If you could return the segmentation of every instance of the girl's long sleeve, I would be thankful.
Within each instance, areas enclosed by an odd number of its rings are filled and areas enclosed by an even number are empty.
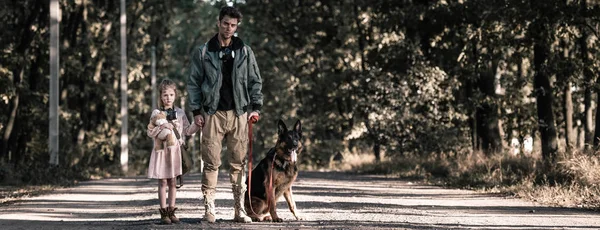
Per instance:
[[[181,128],[182,126],[181,132],[182,136],[191,136],[198,132],[199,129],[202,128],[194,123],[190,123],[187,117],[187,116],[183,110],[180,111],[181,116],[179,117],[181,117],[180,122],[181,120]]]

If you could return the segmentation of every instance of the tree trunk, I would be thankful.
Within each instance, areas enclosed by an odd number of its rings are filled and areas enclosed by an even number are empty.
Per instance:
[[[56,166],[59,164],[59,90],[59,52],[60,48],[59,43],[59,8],[60,8],[58,0],[52,0],[50,4],[51,17],[50,58],[51,61],[50,66],[50,75],[51,75],[49,95],[50,99],[49,126],[49,164]]]
[[[582,35],[579,39],[580,46],[581,50],[581,59],[584,66],[583,74],[584,80],[585,89],[584,94],[584,119],[585,141],[585,149],[589,149],[593,146],[594,142],[594,130],[592,102],[593,92],[593,82],[592,74],[589,68],[586,67],[590,66],[589,57],[587,40],[588,36],[585,27],[582,31]],[[582,8],[585,7],[585,1],[582,1]]]
[[[477,76],[476,84],[479,90],[485,97],[480,99],[481,103],[475,110],[475,118],[478,140],[480,140],[479,147],[487,156],[501,151],[503,146],[500,123],[497,105],[492,100],[495,96],[494,74],[490,74],[495,71],[494,64],[486,65],[481,69],[478,63],[476,67],[477,72],[484,71]],[[478,60],[480,46],[477,39],[472,40],[472,54],[474,60]]]
[[[585,149],[589,149],[593,144],[593,125],[594,127],[593,121],[592,98],[592,86],[587,84],[591,83],[591,78],[588,78],[588,75],[584,73],[586,75],[584,78],[586,83],[584,95],[584,134],[585,132],[584,139],[584,143]]]
[[[522,118],[520,115],[520,108],[519,108],[515,111],[517,112],[516,117],[518,137],[519,147],[519,154],[522,156],[524,156],[525,152],[525,137],[526,133],[524,131],[523,123]]]
[[[600,102],[600,92],[598,92],[597,95],[596,111],[595,124],[600,124],[600,106],[598,106]],[[599,147],[600,143],[600,128],[596,128],[595,131],[594,136],[593,140],[594,138],[593,144],[594,142],[594,148],[596,149]],[[597,84],[600,83],[600,79],[599,78]],[[596,127],[598,127],[597,125]]]
[[[523,102],[523,99],[518,99],[518,106],[516,110],[516,115],[518,134],[519,148],[519,152],[523,157],[525,153],[525,143],[526,135],[528,134],[528,130],[524,126],[524,120],[526,119],[523,114],[522,110],[525,105]],[[518,86],[524,85],[528,76],[524,60],[524,58],[520,58],[517,65],[518,71]],[[525,92],[521,89],[519,92],[522,98],[526,97]],[[532,133],[532,139],[535,133]]]
[[[81,92],[86,92],[86,82],[90,82],[91,79],[92,65],[89,64],[88,58],[91,57],[90,50],[90,38],[88,28],[88,4],[87,0],[82,0],[79,12],[75,19],[80,22],[74,26],[72,32],[74,33],[73,37],[77,37],[81,40],[78,45],[82,50],[82,54],[80,60],[83,67],[82,71],[78,74],[82,77],[77,79],[77,84]],[[86,131],[90,126],[90,114],[93,111],[85,110],[81,112],[81,124],[77,126],[73,126],[72,133],[76,138],[73,143],[75,147],[73,151],[69,151],[65,157],[68,161],[67,162],[71,167],[81,163],[84,163],[83,159],[85,158],[86,148],[84,142],[86,135]],[[79,104],[84,105],[89,101],[92,101],[88,93],[81,93],[78,98],[74,98]],[[80,37],[76,35],[80,25],[81,31]],[[77,44],[77,42],[73,40],[72,44]]]
[[[572,98],[571,83],[568,81],[566,85],[564,87],[563,92],[564,100],[563,111],[565,119],[565,136],[566,150],[568,151],[572,150],[574,137],[575,133],[574,134],[573,123],[573,105]]]
[[[9,140],[11,136],[13,129],[19,106],[19,94],[17,93],[11,100],[11,111],[9,117],[2,140],[2,156],[7,158],[7,162],[12,160],[11,152],[9,150]]]
[[[584,74],[585,83],[588,83],[589,85],[586,89],[585,111],[586,147],[590,147],[592,143],[596,150],[600,144],[600,128],[596,125],[600,123],[600,112],[599,114],[600,106],[600,91],[597,92],[596,97],[597,102],[596,105],[596,112],[595,123],[592,123],[593,112],[591,107],[592,93],[592,82],[595,77],[593,72],[591,68],[593,63],[590,63],[590,54],[588,48],[588,35],[587,28],[581,28],[582,36],[580,37],[581,55],[584,68],[583,74]],[[581,6],[581,11],[580,15],[585,19],[587,19],[589,15],[588,12],[587,1],[584,0],[580,2]],[[596,79],[596,86],[600,81],[600,79]],[[591,130],[595,128],[593,136],[591,134]]]
[[[581,149],[585,148],[585,130],[583,126],[578,126],[577,129],[577,146],[580,150]],[[581,118],[580,120],[579,118],[580,124],[583,124],[583,122],[581,122]]]
[[[40,1],[35,1],[31,7],[31,14],[25,17],[16,28],[21,29],[18,34],[20,35],[20,41],[14,52],[18,58],[18,64],[14,64],[15,68],[11,70],[13,74],[11,79],[9,79],[12,83],[16,90],[16,94],[10,99],[10,114],[2,136],[0,146],[0,157],[3,162],[7,162],[7,158],[12,158],[9,156],[11,145],[13,146],[17,145],[9,141],[13,133],[16,117],[18,114],[19,109],[20,93],[21,95],[20,89],[22,85],[23,77],[29,60],[28,56],[31,43],[34,38],[34,32],[31,28],[36,22],[40,13],[40,9],[42,8]]]
[[[379,163],[380,161],[381,163],[381,147],[379,143],[375,143],[373,146],[373,149],[375,157],[375,162]]]
[[[120,11],[121,16],[120,19],[120,32],[121,54],[121,79],[120,77],[121,105],[120,111],[121,119],[121,132],[120,141],[121,145],[120,152],[120,163],[122,172],[127,173],[128,171],[128,104],[127,93],[128,89],[127,72],[127,66],[126,59],[127,55],[126,50],[127,49],[126,42],[126,7],[125,0],[121,0]]]
[[[554,162],[558,150],[557,131],[555,125],[553,110],[553,91],[550,85],[550,80],[548,74],[544,71],[544,66],[547,60],[549,53],[548,49],[543,41],[544,40],[542,34],[538,34],[540,38],[536,39],[534,47],[534,66],[535,70],[534,81],[534,85],[537,103],[538,127],[541,137],[542,156],[544,161],[549,162]],[[539,32],[542,33],[547,30],[545,25],[540,25],[541,28]]]
[[[483,152],[487,155],[491,155],[500,152],[502,149],[502,143],[500,127],[500,122],[498,117],[496,105],[489,103],[485,103],[478,107],[477,115],[478,127],[477,126],[478,135],[481,139],[481,148]]]
[[[156,46],[152,46],[151,51],[151,77],[152,97],[152,111],[153,111],[158,108],[158,104],[157,99],[158,98],[157,94],[156,73]]]
[[[480,75],[478,82],[479,89],[486,98],[481,105],[477,107],[477,119],[479,127],[477,129],[482,142],[481,148],[488,156],[502,151],[503,146],[502,137],[501,122],[499,117],[498,106],[494,103],[495,94],[494,75],[488,72]]]
[[[360,16],[359,7],[358,9],[359,4],[357,0],[355,0],[353,8],[354,12],[354,17],[357,28],[358,36],[358,48],[360,55],[361,60],[360,61],[361,65],[359,70],[361,74],[365,72],[366,66],[366,62],[364,53],[365,45],[365,36],[363,31],[362,24],[359,17]],[[365,122],[367,127],[368,135],[370,136],[373,143],[373,151],[375,158],[375,162],[380,162],[381,158],[380,152],[381,146],[380,139],[371,126],[369,120],[368,115],[364,114]]]
[[[477,129],[477,122],[475,109],[468,107],[469,109],[468,114],[470,114],[468,120],[469,128],[470,132],[469,133],[471,141],[472,149],[472,151],[480,151],[480,149],[478,143],[478,138],[479,140]],[[474,95],[473,93],[474,89],[473,90],[474,85],[471,80],[465,77],[464,79],[463,77],[464,92],[464,96],[465,94],[463,101],[467,102],[472,99],[473,99]]]
[[[573,127],[573,110],[572,93],[571,89],[572,85],[570,80],[571,76],[570,74],[564,74],[563,78],[566,84],[563,87],[563,111],[565,130],[565,137],[566,151],[569,152],[573,149],[573,142],[575,133]],[[570,41],[566,38],[562,40],[562,46],[563,56],[566,61],[570,58],[569,52],[570,52],[568,45]]]
[[[480,142],[481,142],[478,132],[477,114],[476,112],[472,112],[470,117],[469,120],[469,125],[471,130],[470,134],[471,138],[472,150],[475,151],[481,151],[481,147]]]

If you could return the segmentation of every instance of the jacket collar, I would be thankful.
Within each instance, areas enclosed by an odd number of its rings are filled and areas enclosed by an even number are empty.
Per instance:
[[[208,45],[208,51],[211,52],[218,52],[220,49],[221,48],[218,40],[218,34],[216,34],[209,40]],[[231,45],[233,50],[237,50],[242,48],[244,46],[244,42],[238,37],[234,37],[236,36],[232,37],[232,45]]]

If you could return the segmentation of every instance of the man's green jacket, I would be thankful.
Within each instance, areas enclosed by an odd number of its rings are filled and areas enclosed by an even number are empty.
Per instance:
[[[192,53],[190,74],[187,85],[187,89],[191,108],[194,115],[203,114],[211,115],[216,113],[220,97],[220,90],[223,75],[221,71],[222,62],[219,57],[220,47],[216,34],[210,41],[194,50]],[[231,76],[233,87],[233,98],[235,105],[235,111],[238,116],[250,110],[259,112],[263,104],[262,84],[262,80],[255,56],[251,48],[244,44],[242,40],[236,37],[232,37],[232,48],[235,53],[233,68]]]

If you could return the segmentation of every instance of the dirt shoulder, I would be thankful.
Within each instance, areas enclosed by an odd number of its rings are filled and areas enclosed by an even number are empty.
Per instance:
[[[186,185],[178,191],[178,215],[183,222],[176,225],[160,225],[157,198],[157,182],[143,177],[130,177],[87,181],[71,188],[59,189],[47,194],[25,198],[3,204],[0,213],[0,226],[4,229],[210,229],[311,229],[315,228],[338,229],[600,229],[600,217],[597,212],[574,209],[547,207],[523,200],[463,190],[449,189],[378,176],[361,176],[335,172],[301,172],[293,190],[298,207],[305,220],[296,221],[291,214],[283,198],[278,202],[278,214],[286,221],[282,223],[267,222],[244,224],[232,223],[233,201],[227,175],[219,175],[216,205],[217,224],[209,224],[201,220],[204,209],[201,197],[199,174],[192,174],[186,178]]]

